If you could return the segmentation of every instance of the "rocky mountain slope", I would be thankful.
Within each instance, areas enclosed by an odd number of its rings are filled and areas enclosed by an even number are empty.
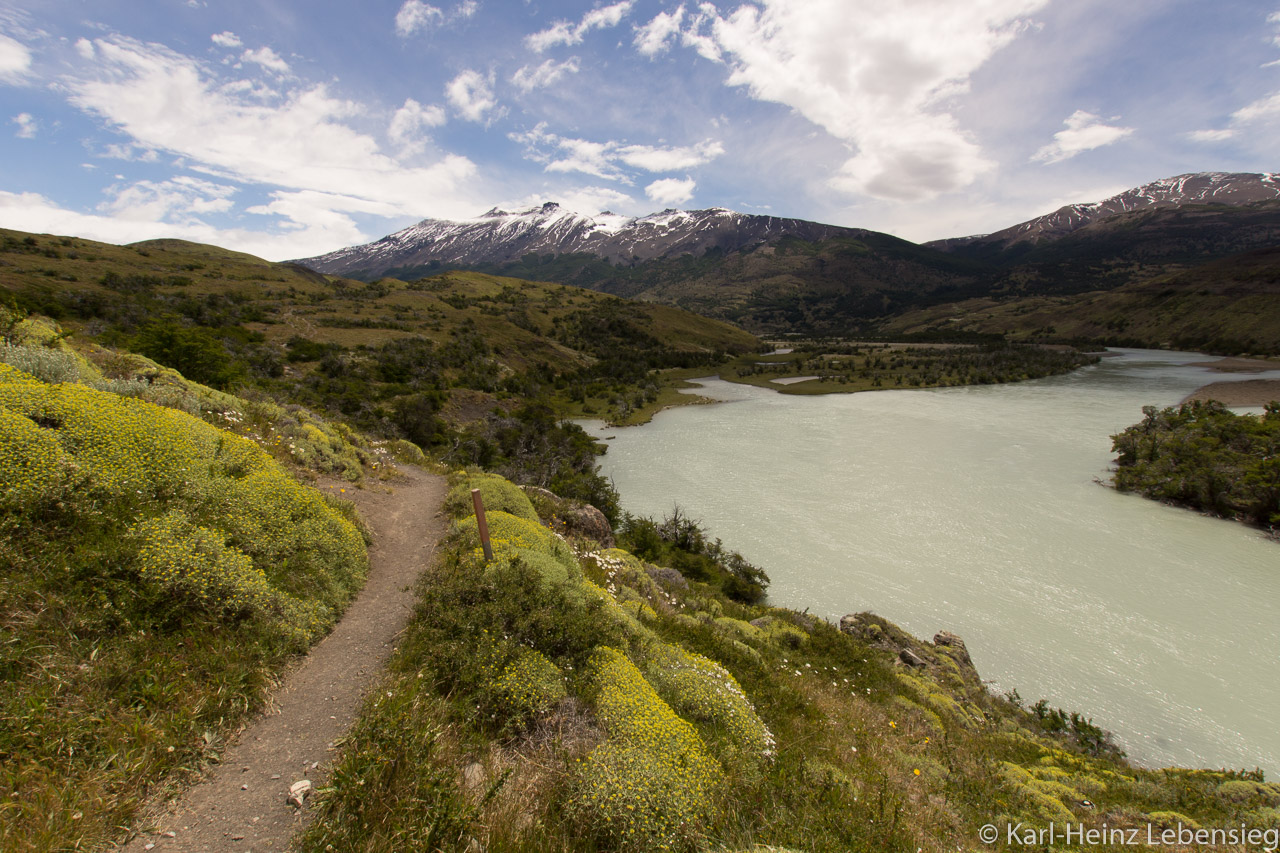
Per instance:
[[[1235,173],[1206,172],[1185,174],[1151,182],[1098,202],[1066,205],[1053,212],[990,234],[940,240],[923,244],[944,251],[953,251],[964,248],[1008,248],[1018,243],[1028,242],[1035,244],[1056,240],[1089,225],[1117,215],[1142,210],[1205,204],[1237,206],[1280,198],[1280,173]]]
[[[859,230],[793,219],[743,214],[720,208],[696,211],[669,210],[634,219],[606,212],[589,217],[551,203],[515,213],[496,208],[473,220],[456,221],[428,219],[374,242],[297,262],[327,274],[355,275],[362,278],[390,275],[402,278],[427,272],[441,264],[470,266],[517,261],[527,255],[589,254],[615,264],[691,255],[699,256],[710,250],[737,251],[772,242],[788,236],[810,241],[867,233]]]
[[[1007,306],[1022,300],[1098,293],[1155,280],[1240,254],[1280,246],[1280,173],[1204,173],[1161,179],[1095,203],[1073,205],[992,234],[916,245],[883,233],[796,220],[738,214],[727,210],[667,211],[633,220],[608,213],[585,217],[552,204],[516,213],[497,210],[467,222],[426,221],[375,242],[299,262],[314,269],[366,280],[388,277],[410,280],[458,268],[537,281],[555,281],[643,301],[664,303],[735,323],[755,333],[851,336],[893,334],[895,329],[929,327],[943,307],[969,304],[968,300],[993,300]],[[1189,324],[1179,324],[1177,337],[1191,347],[1212,347],[1214,341],[1280,339],[1266,328],[1197,327],[1192,305]],[[1203,293],[1218,301],[1215,281],[1202,281]],[[1036,331],[1017,321],[1006,328],[1017,335]],[[937,333],[959,328],[953,319]],[[1163,336],[1161,319],[1149,331]],[[1133,318],[1137,328],[1154,318]],[[1005,319],[1022,315],[1002,309]]]

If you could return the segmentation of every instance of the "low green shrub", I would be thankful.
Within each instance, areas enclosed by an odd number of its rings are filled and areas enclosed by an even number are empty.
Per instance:
[[[486,513],[488,529],[494,556],[534,553],[552,559],[563,567],[567,578],[580,579],[582,574],[576,557],[567,543],[535,520],[529,520],[501,511]],[[478,523],[472,515],[458,523],[458,532],[469,541],[475,543],[473,553],[481,554],[478,536]]]
[[[501,511],[535,523],[540,521],[538,514],[529,498],[521,488],[497,474],[466,472],[457,472],[450,476],[450,489],[446,498],[446,510],[455,517],[464,517],[474,513],[471,492],[479,488],[486,514]]]
[[[295,842],[296,849],[310,853],[339,850],[390,853],[464,849],[473,814],[441,749],[447,715],[440,700],[413,674],[390,678],[371,693],[360,718],[344,739],[344,749],[327,787],[318,790],[314,819]]]

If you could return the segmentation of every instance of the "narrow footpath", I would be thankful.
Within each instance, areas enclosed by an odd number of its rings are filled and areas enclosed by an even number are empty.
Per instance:
[[[335,753],[334,744],[353,724],[363,700],[411,615],[415,578],[431,561],[446,524],[440,510],[446,491],[445,479],[416,469],[405,469],[405,477],[393,481],[389,495],[379,483],[365,490],[347,489],[373,533],[369,581],[334,629],[289,673],[264,714],[253,720],[224,752],[221,762],[163,813],[143,822],[140,832],[119,849],[122,853],[283,851],[306,820],[308,809],[298,810],[286,802],[293,784],[306,779],[318,787],[326,782]]]

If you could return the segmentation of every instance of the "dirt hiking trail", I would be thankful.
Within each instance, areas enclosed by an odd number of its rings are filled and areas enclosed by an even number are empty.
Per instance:
[[[363,490],[348,488],[343,496],[353,499],[373,533],[370,579],[331,633],[288,673],[263,714],[250,722],[201,781],[181,795],[164,813],[140,820],[138,834],[118,849],[123,853],[284,851],[306,819],[309,808],[299,811],[286,802],[292,784],[305,779],[318,786],[326,782],[334,756],[333,743],[351,727],[364,697],[391,652],[396,637],[407,623],[413,604],[413,587],[419,573],[430,563],[446,524],[440,510],[447,489],[444,478],[406,467],[404,477]]]

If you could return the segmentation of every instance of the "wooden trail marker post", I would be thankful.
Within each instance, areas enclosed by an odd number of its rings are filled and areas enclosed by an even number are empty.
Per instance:
[[[472,489],[471,493],[477,522],[477,526],[482,548],[486,562],[491,562],[493,557],[486,517],[480,489]]]

